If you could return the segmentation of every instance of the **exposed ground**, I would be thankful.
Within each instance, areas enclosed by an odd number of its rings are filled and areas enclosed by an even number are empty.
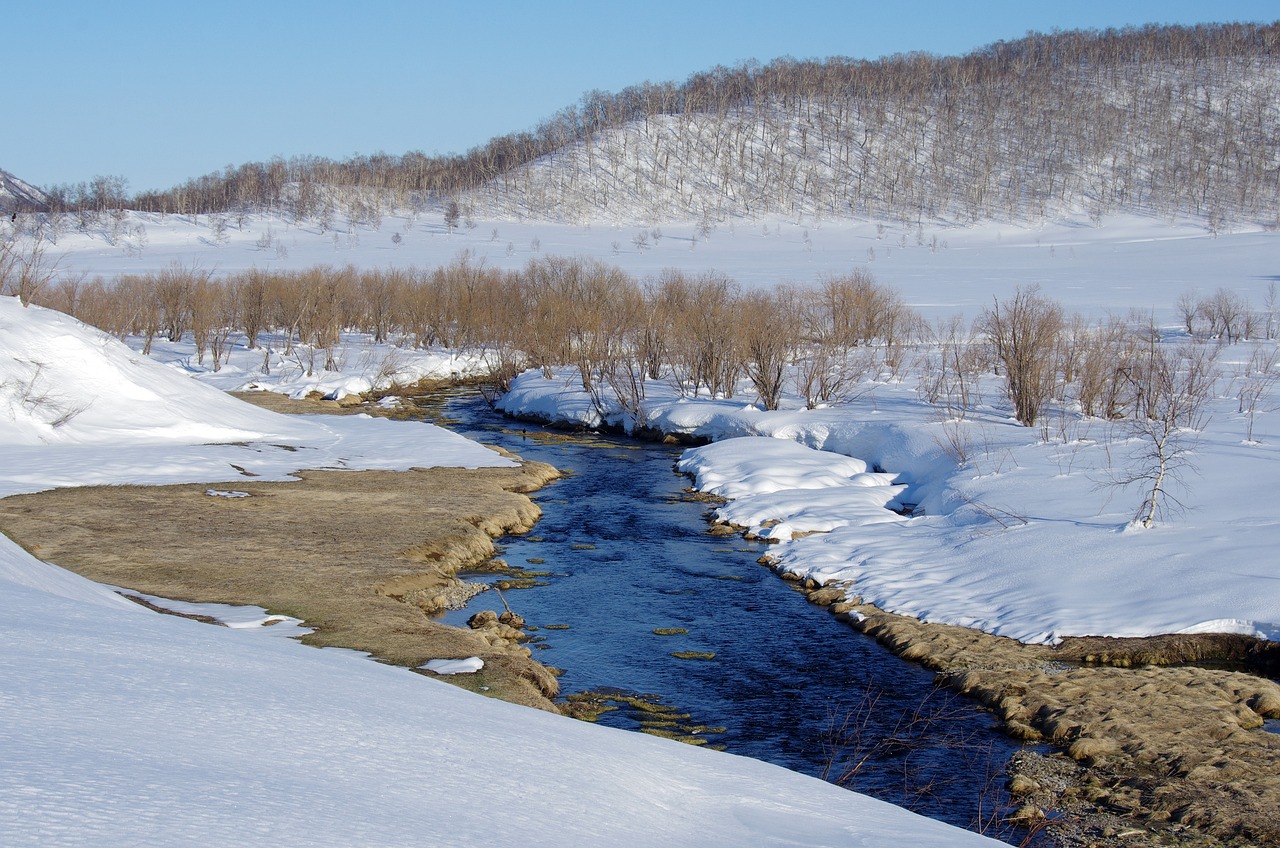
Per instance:
[[[845,588],[808,585],[808,597],[901,656],[941,673],[945,684],[980,701],[1002,719],[1007,730],[1018,739],[1052,742],[1058,754],[1025,753],[1014,760],[1009,788],[1024,804],[1019,814],[1031,825],[1046,818],[1053,820],[1053,833],[1067,845],[1220,846],[1280,845],[1280,735],[1262,730],[1264,719],[1280,717],[1280,684],[1247,672],[1183,664],[1210,658],[1263,665],[1274,660],[1275,645],[1217,634],[1130,640],[1093,639],[1067,640],[1056,648],[1027,644],[965,628],[930,624],[845,600]]]
[[[63,489],[0,499],[0,529],[39,557],[101,582],[184,601],[251,604],[302,619],[315,630],[304,642],[362,650],[388,662],[414,667],[434,658],[482,657],[486,667],[477,674],[449,676],[448,681],[503,699],[551,710],[558,687],[554,675],[530,658],[528,648],[497,633],[456,628],[432,621],[426,614],[449,602],[459,591],[455,570],[492,557],[494,536],[528,531],[541,513],[527,495],[558,475],[554,468],[539,462],[512,469],[433,468],[400,472],[299,472],[297,482],[257,482],[248,477],[204,484],[148,487],[120,486]],[[276,409],[327,411],[332,409],[262,395]],[[249,497],[211,497],[209,489],[245,492]]]

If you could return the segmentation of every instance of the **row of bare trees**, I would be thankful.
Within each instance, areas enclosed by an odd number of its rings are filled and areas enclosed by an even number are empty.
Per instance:
[[[216,279],[201,269],[176,264],[157,273],[124,276],[112,283],[69,278],[26,295],[120,336],[139,336],[147,352],[157,338],[193,339],[199,359],[219,368],[233,331],[253,350],[267,333],[286,355],[298,344],[324,351],[323,367],[334,368],[343,333],[365,333],[377,342],[478,352],[501,380],[525,368],[573,367],[584,390],[597,396],[603,409],[615,397],[636,416],[642,416],[647,382],[669,379],[683,394],[732,397],[745,379],[762,407],[775,410],[788,390],[812,407],[845,399],[868,379],[918,374],[920,396],[959,419],[982,400],[978,386],[983,374],[999,374],[1014,417],[1028,427],[1044,422],[1046,405],[1070,406],[1084,416],[1114,419],[1150,417],[1157,406],[1155,354],[1172,349],[1148,316],[1128,315],[1091,323],[1066,314],[1061,306],[1034,287],[993,302],[969,327],[958,318],[928,326],[892,288],[879,284],[864,269],[822,279],[815,285],[744,291],[729,277],[713,272],[692,275],[672,268],[643,281],[598,260],[552,256],[537,258],[517,272],[492,269],[464,254],[447,265],[431,269],[364,270],[323,266],[297,271],[245,270]],[[1272,325],[1239,294],[1222,290],[1198,301],[1196,314],[1224,312],[1233,317],[1194,324],[1182,355],[1251,337]]]
[[[64,311],[116,335],[138,337],[147,353],[158,339],[192,339],[199,361],[220,369],[233,333],[251,350],[269,336],[286,356],[299,344],[322,352],[324,368],[337,368],[336,350],[344,333],[365,333],[377,341],[417,347],[438,346],[481,354],[501,381],[523,369],[573,366],[584,390],[594,393],[603,407],[614,396],[639,417],[648,380],[670,380],[683,394],[732,397],[747,378],[763,406],[776,409],[786,389],[795,386],[811,406],[841,400],[863,378],[899,368],[922,323],[895,291],[879,284],[863,271],[827,278],[815,287],[784,286],[772,291],[742,291],[732,279],[714,272],[692,275],[672,269],[641,282],[618,268],[593,260],[549,256],[533,260],[521,271],[492,270],[464,255],[436,269],[359,270],[353,267],[319,267],[298,271],[247,270],[216,278],[201,268],[176,264],[157,272],[123,276],[112,282],[67,278],[39,291],[36,302]]]
[[[1222,290],[1196,301],[1187,333],[1168,339],[1150,317],[1135,313],[1094,322],[1067,315],[1062,306],[1033,286],[996,300],[970,325],[958,318],[927,325],[897,294],[862,270],[822,279],[815,285],[744,291],[729,277],[713,272],[692,275],[672,268],[644,281],[597,260],[551,256],[535,259],[518,272],[490,269],[464,254],[448,265],[432,269],[363,270],[322,266],[299,271],[243,271],[215,279],[207,270],[176,264],[155,273],[124,276],[112,283],[70,278],[26,289],[26,299],[64,311],[114,334],[140,338],[146,353],[158,339],[193,341],[199,361],[218,370],[235,342],[253,350],[265,345],[264,366],[273,351],[314,368],[339,369],[345,337],[355,333],[404,347],[440,346],[481,356],[503,390],[521,370],[569,368],[604,416],[623,412],[638,427],[646,426],[646,393],[660,380],[687,396],[731,397],[750,385],[748,399],[775,410],[790,391],[811,407],[848,400],[876,381],[917,376],[919,394],[947,420],[960,422],[982,403],[981,384],[992,374],[999,378],[1014,419],[1025,426],[1041,426],[1049,440],[1051,413],[1117,422],[1140,445],[1141,461],[1126,466],[1120,485],[1145,484],[1138,521],[1150,525],[1169,498],[1169,484],[1187,464],[1190,437],[1203,426],[1206,404],[1222,388],[1216,357],[1222,345],[1241,341],[1270,327],[1241,295]],[[1258,346],[1247,367],[1231,381],[1251,441],[1254,417],[1280,375],[1275,346]],[[22,293],[21,257],[10,251],[0,265],[5,293]]]

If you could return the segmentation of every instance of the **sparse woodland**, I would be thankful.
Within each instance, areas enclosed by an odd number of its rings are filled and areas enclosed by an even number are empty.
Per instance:
[[[116,209],[221,216],[229,222],[256,211],[274,211],[322,223],[340,216],[368,224],[394,209],[480,208],[503,215],[567,221],[624,220],[642,224],[671,219],[699,220],[709,227],[735,216],[869,217],[908,223],[999,218],[1033,220],[1067,214],[1098,216],[1120,210],[1199,217],[1215,228],[1237,222],[1280,224],[1280,23],[1036,33],[953,58],[911,53],[873,61],[838,58],[718,67],[680,82],[643,83],[613,94],[595,91],[529,130],[502,136],[462,154],[431,158],[417,152],[360,156],[340,162],[308,156],[231,166],[165,191],[128,197],[123,180],[107,177],[50,190],[51,211],[72,214],[76,227]]]

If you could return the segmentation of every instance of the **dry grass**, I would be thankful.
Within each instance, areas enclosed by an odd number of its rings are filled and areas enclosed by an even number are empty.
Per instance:
[[[558,685],[551,673],[527,657],[527,649],[431,621],[420,608],[399,599],[410,593],[429,604],[435,590],[447,587],[457,569],[493,556],[492,536],[528,530],[541,513],[526,495],[557,475],[549,465],[528,463],[517,469],[431,469],[406,472],[302,472],[298,482],[262,483],[239,479],[227,485],[251,497],[229,498],[205,495],[210,484],[151,487],[120,486],[66,489],[0,499],[0,528],[39,557],[96,580],[155,595],[190,601],[261,605],[270,611],[299,617],[317,630],[305,642],[358,649],[395,664],[416,666],[432,658],[478,655],[487,665],[480,674],[452,676],[452,682],[509,700],[549,709]]]
[[[1079,835],[1088,833],[1090,825],[1108,817],[1136,826],[1150,845],[1236,846],[1280,843],[1280,735],[1262,731],[1263,717],[1280,717],[1280,687],[1273,681],[1242,672],[1212,668],[1145,665],[1160,656],[1171,664],[1203,658],[1221,650],[1242,651],[1235,638],[1210,635],[1146,640],[1071,640],[1057,649],[1023,643],[965,628],[928,624],[855,603],[832,603],[830,609],[857,629],[872,636],[900,656],[942,673],[944,683],[991,708],[1016,738],[1050,742],[1082,766],[1071,783],[1051,791],[1020,792],[1063,818]],[[1139,844],[1132,840],[1115,842],[1095,826],[1093,835],[1067,844]],[[1115,665],[1104,667],[1077,664],[1084,660],[1101,661],[1105,655]],[[806,586],[826,601],[821,587]]]

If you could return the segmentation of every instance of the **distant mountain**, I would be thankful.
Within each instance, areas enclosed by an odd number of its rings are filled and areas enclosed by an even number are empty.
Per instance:
[[[42,191],[18,178],[6,171],[0,169],[0,212],[10,214],[16,211],[45,211],[48,207],[48,198]]]

